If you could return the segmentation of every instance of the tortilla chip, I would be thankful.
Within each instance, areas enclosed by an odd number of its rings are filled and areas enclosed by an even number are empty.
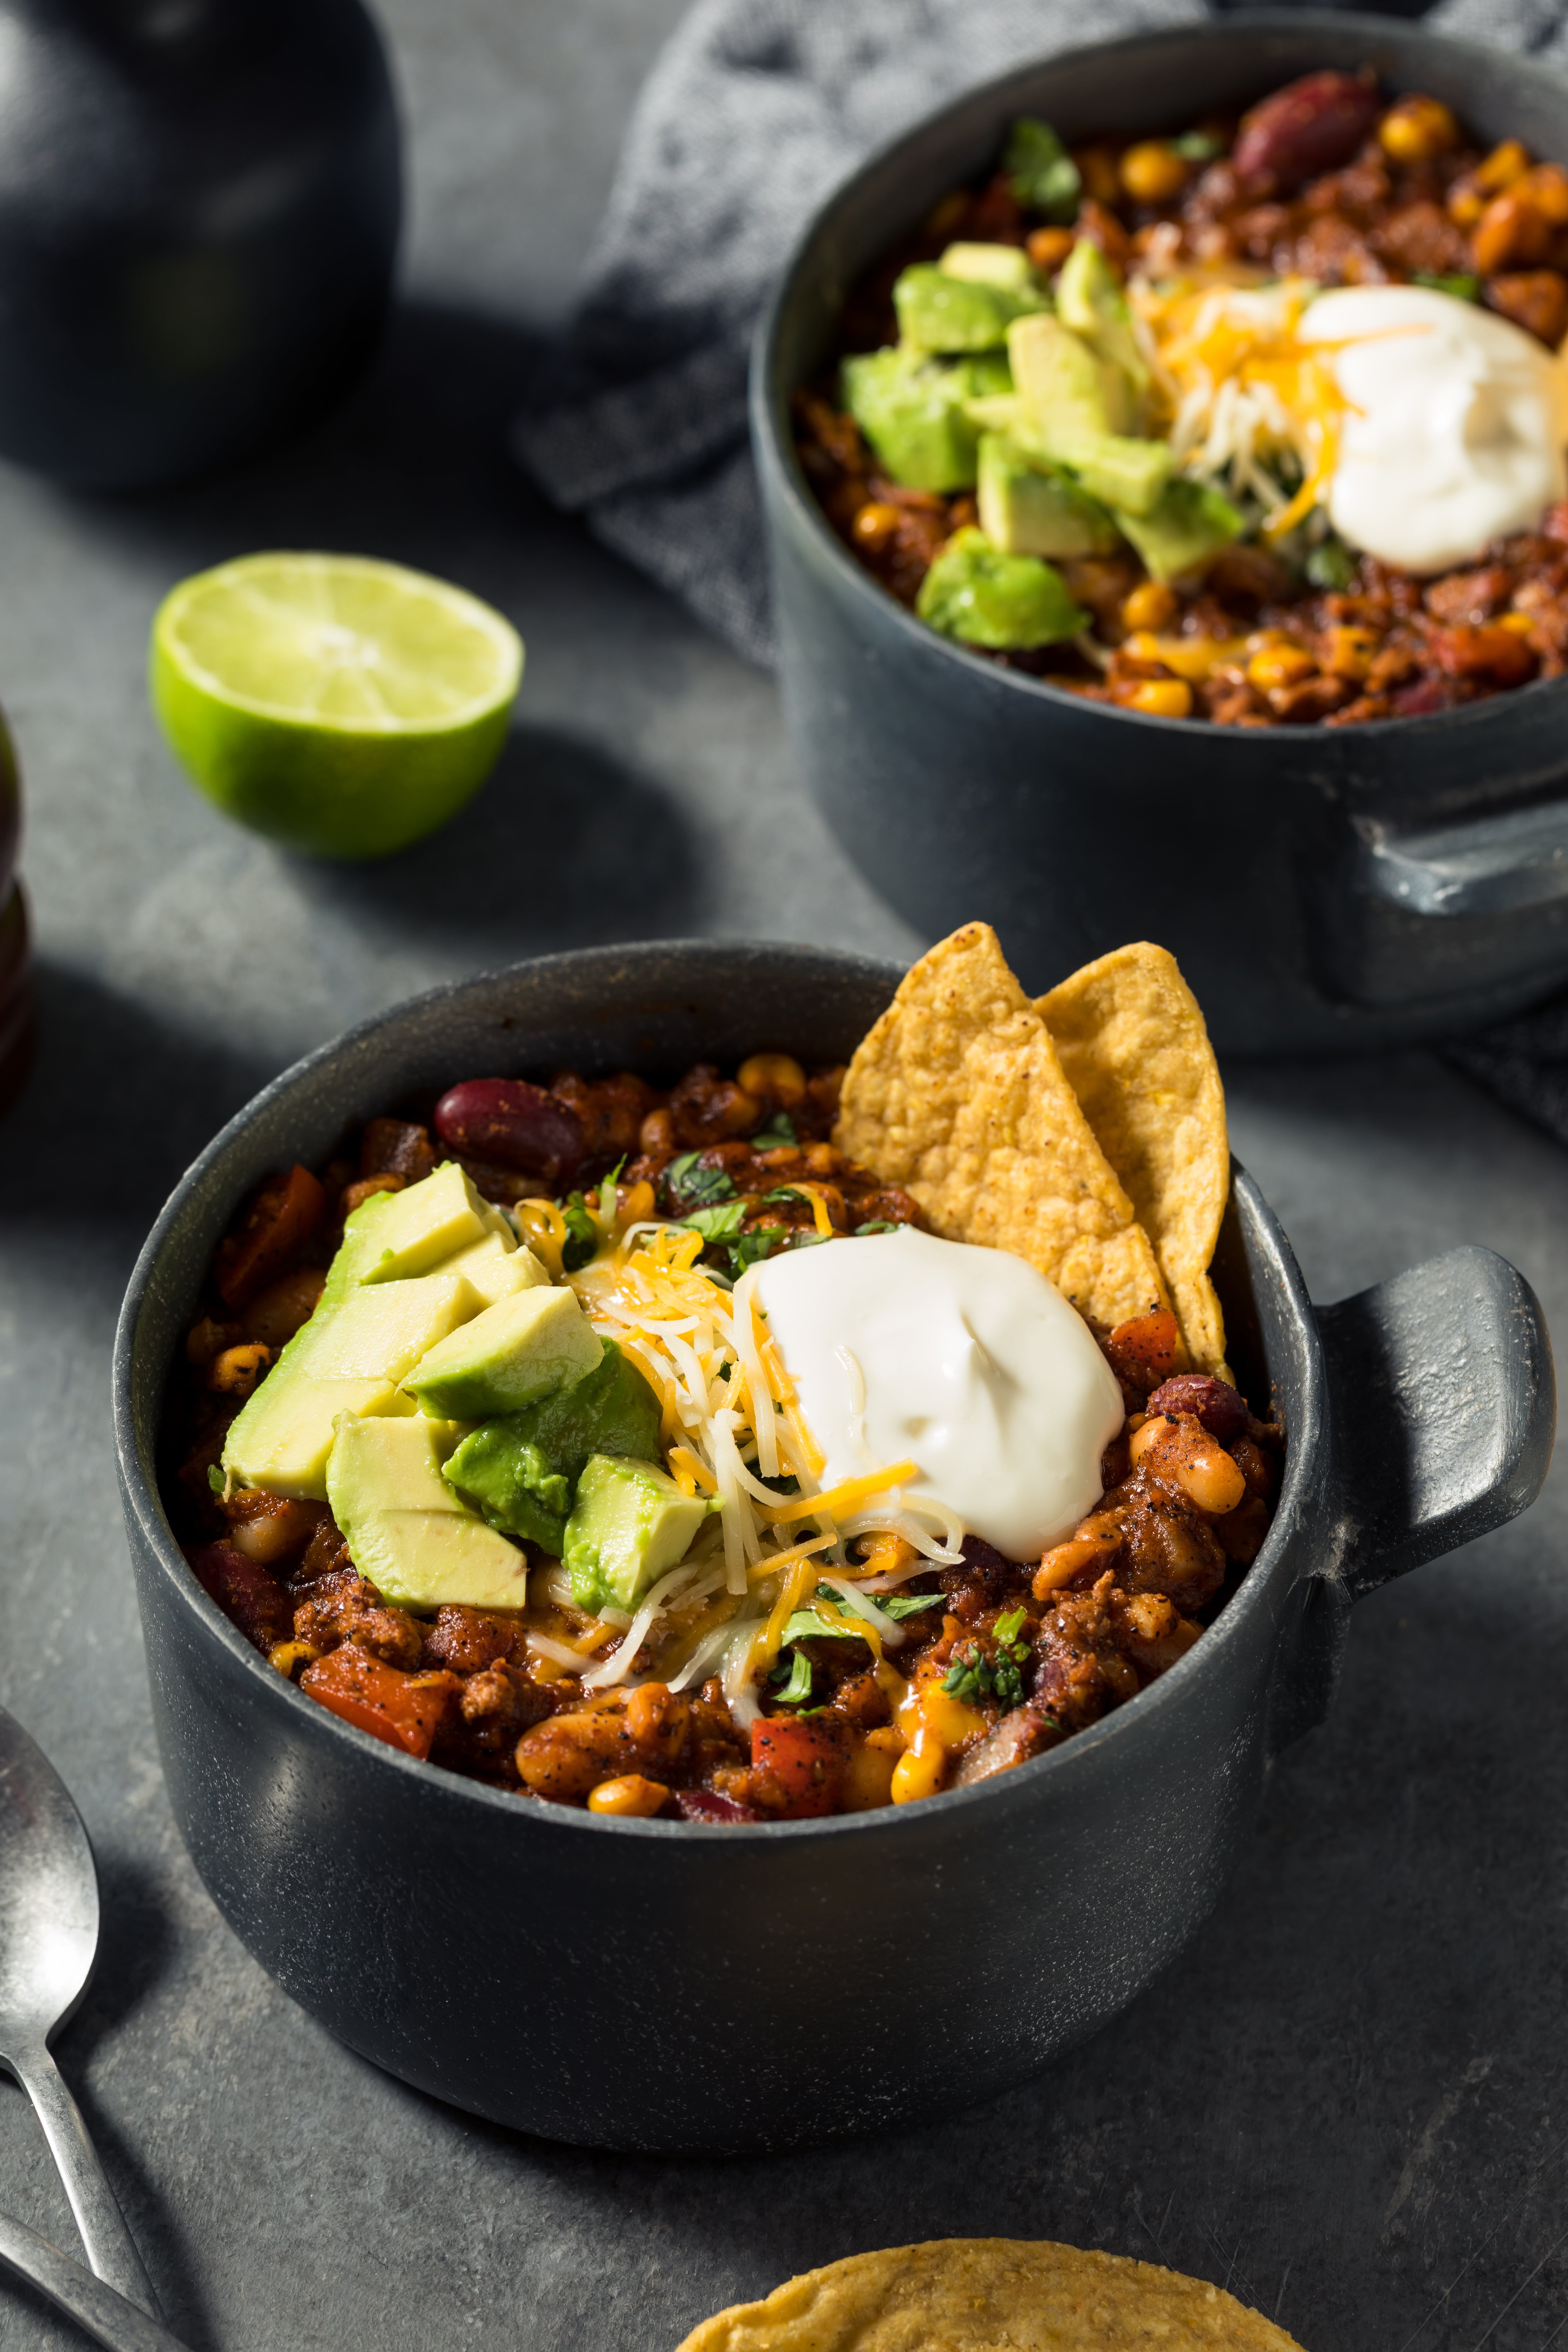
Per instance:
[[[1301,2352],[1292,2338],[1269,2321],[1210,2284],[1132,2259],[1053,2243],[994,2238],[939,2241],[851,2257],[790,2280],[761,2302],[734,2306],[702,2323],[678,2352]]]
[[[1154,1250],[1072,1092],[1046,1025],[1007,965],[992,927],[976,922],[951,935],[912,967],[887,1011],[858,1048],[844,1080],[836,1141],[847,1154],[914,1195],[937,1235],[1010,1250],[1037,1267],[1085,1314],[1111,1328],[1170,1303]]]
[[[1222,1083],[1201,1010],[1169,951],[1141,942],[1117,950],[1077,971],[1037,1003],[1088,1121],[1153,1244],[1194,1366],[1226,1378],[1223,1312],[1208,1275],[1230,1187],[1230,1160]]]

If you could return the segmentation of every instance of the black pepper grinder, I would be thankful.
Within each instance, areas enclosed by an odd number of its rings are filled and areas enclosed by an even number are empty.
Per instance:
[[[226,464],[289,433],[346,388],[373,350],[390,291],[401,206],[400,136],[381,39],[360,0],[0,0],[0,455],[80,488],[128,489],[170,481]]]

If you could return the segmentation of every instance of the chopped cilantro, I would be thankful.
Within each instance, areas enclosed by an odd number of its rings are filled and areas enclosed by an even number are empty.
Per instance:
[[[1348,588],[1356,571],[1356,561],[1351,551],[1336,539],[1329,539],[1310,550],[1305,560],[1305,569],[1308,579],[1316,587],[1339,593]]]
[[[1058,223],[1069,223],[1076,217],[1081,188],[1080,174],[1054,129],[1037,118],[1021,118],[1013,124],[1002,159],[1002,169],[1010,175],[1013,194],[1021,206],[1042,213]]]
[[[786,1235],[784,1227],[763,1226],[738,1235],[730,1245],[731,1271],[736,1278],[751,1265],[764,1260]]]
[[[797,1228],[789,1238],[788,1246],[795,1250],[817,1245],[832,1240],[837,1235],[822,1234],[812,1228]]]
[[[699,1166],[700,1153],[694,1150],[677,1156],[664,1171],[664,1183],[670,1199],[679,1206],[698,1207],[735,1199],[735,1186],[725,1169]]]
[[[210,1490],[216,1494],[222,1494],[226,1485],[226,1479],[222,1469],[216,1465],[209,1465],[206,1475]]]
[[[792,1475],[785,1474],[775,1477],[760,1477],[760,1483],[766,1486],[771,1493],[784,1498],[798,1496],[800,1489],[798,1478]]]
[[[787,1682],[775,1695],[782,1705],[798,1706],[809,1701],[812,1691],[813,1670],[810,1660],[804,1652],[796,1649],[794,1654]]]
[[[1478,277],[1466,273],[1445,274],[1427,271],[1415,271],[1410,282],[1473,304],[1480,299],[1481,281]]]
[[[1172,149],[1184,161],[1194,163],[1204,163],[1215,160],[1224,151],[1223,142],[1211,133],[1195,131],[1184,133],[1170,142]]]
[[[786,1112],[779,1111],[774,1114],[765,1126],[750,1139],[751,1147],[755,1152],[798,1145],[798,1136],[794,1123]]]
[[[886,1614],[897,1621],[901,1621],[942,1603],[945,1596],[940,1592],[924,1594],[871,1593],[867,1596]]]
[[[772,1189],[761,1196],[764,1204],[778,1203],[804,1197],[803,1188],[794,1185],[786,1184]]]
[[[966,1653],[956,1652],[942,1684],[943,1690],[966,1704],[975,1705],[987,1696],[994,1696],[1005,1709],[1021,1706],[1025,1696],[1020,1668],[1030,1654],[1026,1644],[1014,1642],[994,1657],[988,1657],[973,1643]]]
[[[587,1211],[582,1192],[574,1192],[563,1206],[563,1213],[567,1229],[567,1238],[563,1246],[563,1268],[568,1275],[587,1265],[596,1253],[601,1238],[599,1230]]]
[[[1021,1606],[999,1618],[994,1626],[994,1637],[999,1644],[1005,1646],[1016,1642],[1026,1615],[1025,1609]]]
[[[731,1198],[714,1205],[699,1207],[679,1222],[698,1232],[710,1244],[728,1241],[738,1233],[746,1212],[744,1200]]]
[[[896,1232],[900,1229],[897,1222],[887,1220],[872,1220],[859,1225],[854,1230],[858,1238],[883,1233]]]
[[[861,1638],[852,1627],[831,1621],[810,1610],[795,1612],[786,1623],[783,1639],[786,1644],[817,1637]],[[836,1601],[837,1595],[829,1595]]]

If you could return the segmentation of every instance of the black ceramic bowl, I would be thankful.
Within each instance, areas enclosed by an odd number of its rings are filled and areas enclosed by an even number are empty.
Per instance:
[[[759,332],[752,379],[752,425],[773,574],[785,710],[810,782],[844,845],[898,910],[933,938],[985,907],[1028,982],[1040,989],[1129,937],[1159,939],[1176,953],[1223,1049],[1326,1050],[1437,1034],[1517,1009],[1568,975],[1568,681],[1540,684],[1447,715],[1340,728],[1239,730],[1112,710],[996,665],[920,625],[847,552],[822,515],[794,452],[789,398],[829,361],[846,290],[867,265],[918,223],[941,194],[987,168],[1015,115],[1043,115],[1066,136],[1182,127],[1215,105],[1242,105],[1311,68],[1373,63],[1390,89],[1420,89],[1446,99],[1483,142],[1517,134],[1541,156],[1568,162],[1568,82],[1531,58],[1446,39],[1390,18],[1297,9],[1242,15],[1097,46],[1019,69],[959,100],[899,139],[828,198],[802,237]]]
[[[175,1546],[154,1485],[154,1449],[164,1386],[214,1245],[248,1187],[279,1164],[324,1158],[348,1122],[473,1073],[639,1066],[654,1076],[776,1045],[825,1059],[847,1055],[893,992],[897,969],[809,948],[697,943],[605,950],[550,958],[437,991],[363,1024],[279,1078],[223,1131],[174,1192],[136,1266],[118,1333],[114,1378],[119,1457],[162,1756],[176,1819],[204,1880],[237,1935],[292,1996],[349,2044],[416,2086],[507,2125],[576,2143],[665,2151],[760,2148],[883,2126],[988,2096],[1114,2017],[1182,1948],[1217,1895],[1272,1757],[1326,1707],[1348,1607],[1360,1593],[1523,1509],[1541,1486],[1552,1444],[1554,1391],[1547,1332],[1528,1286],[1497,1256],[1464,1249],[1320,1314],[1308,1302],[1288,1244],[1252,1182],[1238,1171],[1216,1272],[1245,1386],[1286,1418],[1289,1461],[1273,1530],[1237,1595],[1192,1653],[1150,1691],[1053,1753],[980,1787],[871,1814],[728,1830],[605,1818],[511,1797],[401,1756],[310,1702],[244,1641],[198,1587]],[[941,2011],[942,2033],[910,2038],[900,2020]]]

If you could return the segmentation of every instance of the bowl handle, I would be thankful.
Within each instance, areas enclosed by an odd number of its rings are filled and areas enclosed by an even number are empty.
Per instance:
[[[1513,1518],[1537,1496],[1550,1463],[1555,1427],[1555,1382],[1550,1339],[1542,1308],[1528,1283],[1507,1261],[1487,1249],[1466,1245],[1352,1297],[1314,1310],[1323,1343],[1333,1461],[1324,1501],[1332,1516],[1333,1539],[1327,1567],[1309,1579],[1288,1670],[1276,1682],[1268,1738],[1275,1754],[1325,1718],[1337,1680],[1351,1605],[1388,1580]]]
[[[1528,1283],[1508,1262],[1488,1249],[1466,1245],[1350,1298],[1315,1309],[1324,1349],[1338,1487],[1341,1582],[1352,1600],[1515,1517],[1540,1492],[1551,1457],[1555,1426],[1555,1382],[1550,1339],[1542,1308]]]

